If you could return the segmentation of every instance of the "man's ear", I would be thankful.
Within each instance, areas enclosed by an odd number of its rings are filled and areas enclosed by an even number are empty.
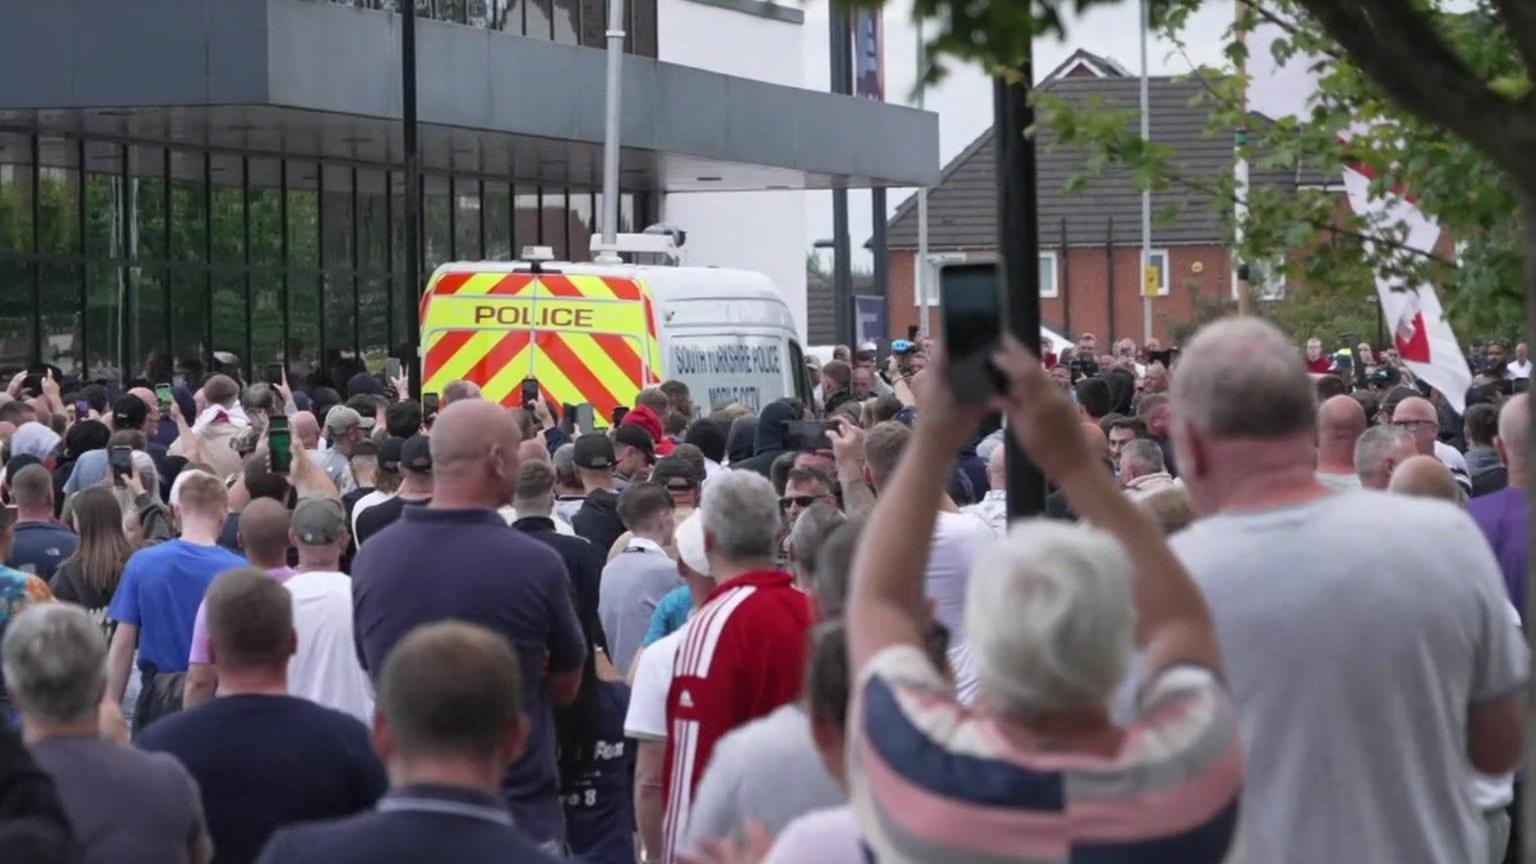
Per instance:
[[[513,718],[509,720],[503,732],[503,757],[509,766],[523,755],[529,732],[529,726],[527,718],[523,712],[519,711]]]
[[[396,745],[388,722],[381,708],[376,707],[372,719],[372,739],[374,748],[382,760],[387,763],[396,752]]]
[[[1501,463],[1507,467],[1510,462],[1507,450],[1504,442],[1501,436],[1496,435],[1493,440],[1494,444],[1499,456]]]

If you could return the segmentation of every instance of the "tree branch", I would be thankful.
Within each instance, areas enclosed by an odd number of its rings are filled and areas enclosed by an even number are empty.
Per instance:
[[[1254,1],[1243,4],[1261,18],[1279,28],[1292,37],[1303,35],[1299,26],[1294,22],[1285,19],[1277,13],[1272,12]],[[1336,60],[1347,61],[1347,57],[1329,46],[1316,46],[1316,50]]]
[[[1486,83],[1472,72],[1430,26],[1426,19],[1402,0],[1297,0],[1348,53],[1351,60],[1387,94],[1409,111],[1432,123],[1450,128],[1473,143],[1526,185],[1536,186],[1536,168],[1528,156],[1536,146],[1536,124],[1488,88]]]
[[[1531,77],[1536,79],[1536,5],[1527,0],[1492,0],[1499,17],[1505,24],[1522,57]]]

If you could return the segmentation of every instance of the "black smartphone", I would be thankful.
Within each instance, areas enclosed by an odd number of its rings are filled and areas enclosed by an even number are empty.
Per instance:
[[[282,384],[284,376],[284,368],[282,363],[272,363],[267,365],[266,370],[266,382],[270,384]]]
[[[91,410],[89,400],[79,400],[75,402],[75,416],[77,420],[83,420],[88,418]]]
[[[993,263],[948,266],[942,269],[940,276],[940,295],[945,353],[948,359],[950,383],[954,393],[961,401],[971,403],[983,401],[997,391],[999,377],[990,359],[999,342],[1003,318],[1002,299],[998,267]]]
[[[279,415],[269,418],[268,436],[270,470],[275,474],[286,474],[290,472],[292,464],[291,433],[286,416]]]
[[[398,358],[390,357],[386,359],[385,370],[386,375],[390,382],[392,382],[401,376],[402,366],[401,362]]]
[[[168,409],[173,397],[173,389],[171,384],[167,383],[155,384],[155,391],[157,400],[163,411]]]
[[[109,463],[114,485],[120,487],[124,485],[123,478],[133,473],[132,454],[132,448],[128,446],[118,445],[109,448]]]
[[[428,393],[423,395],[422,400],[423,412],[424,416],[430,417],[438,413],[440,401],[440,396],[436,393]]]
[[[524,379],[522,383],[521,393],[522,405],[525,408],[530,408],[540,399],[540,390],[539,385],[536,379],[530,376]]]
[[[616,406],[612,413],[612,425],[616,426],[620,425],[630,409],[626,406]]]
[[[785,449],[807,452],[831,449],[831,443],[827,436],[827,432],[836,428],[836,423],[829,421],[801,421],[791,420],[785,421],[784,438]]]

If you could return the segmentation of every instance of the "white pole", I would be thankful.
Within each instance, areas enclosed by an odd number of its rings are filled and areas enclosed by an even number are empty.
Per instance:
[[[1151,298],[1146,291],[1146,278],[1150,265],[1151,243],[1151,192],[1149,188],[1142,191],[1142,239],[1140,279],[1143,296],[1143,343],[1151,339],[1153,331]],[[1141,76],[1140,87],[1140,134],[1144,141],[1150,141],[1149,78],[1148,65],[1148,44],[1150,25],[1150,5],[1147,0],[1141,0],[1140,45]]]
[[[604,151],[603,156],[603,194],[602,243],[605,248],[594,259],[597,263],[613,264],[622,262],[616,251],[619,207],[621,72],[624,37],[624,0],[609,0],[609,18],[606,32],[607,50]]]
[[[1244,151],[1249,136],[1245,125],[1238,130],[1234,140],[1234,178],[1236,199],[1234,203],[1234,244],[1232,256],[1232,290],[1238,302],[1239,315],[1250,314],[1251,293],[1248,285],[1238,278],[1242,258],[1240,251],[1245,238],[1249,208],[1247,202],[1249,194],[1250,167]],[[1238,35],[1246,47],[1248,32],[1241,24],[1245,20],[1241,1],[1237,9],[1237,20],[1241,29]],[[1236,71],[1239,76],[1245,74],[1245,63],[1239,60]],[[1242,98],[1245,110],[1247,105],[1246,88]]]
[[[914,263],[914,278],[920,313],[920,331],[923,336],[930,336],[931,318],[929,285],[930,269],[928,246],[928,187],[918,189],[918,250],[917,259]],[[925,42],[922,18],[916,20],[916,70],[918,79],[916,91],[917,109],[925,108]]]

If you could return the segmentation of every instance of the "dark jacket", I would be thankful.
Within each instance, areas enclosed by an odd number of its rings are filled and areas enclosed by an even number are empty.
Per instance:
[[[753,445],[756,432],[757,417],[753,415],[745,415],[732,422],[727,437],[727,457],[732,467],[751,458],[753,454]]]
[[[777,401],[765,406],[759,416],[755,435],[753,456],[739,463],[734,462],[729,466],[734,469],[754,471],[766,477],[770,476],[771,467],[779,455],[789,451],[785,446],[785,422],[799,419],[792,406],[782,401]]]
[[[73,836],[70,823],[51,778],[37,765],[18,734],[9,728],[0,728],[0,851],[0,860],[46,864],[82,861],[81,849]]]
[[[608,551],[626,529],[617,511],[618,494],[604,490],[597,490],[588,494],[583,504],[572,520],[572,526],[578,536],[587,539],[595,548],[605,562]]]
[[[601,574],[606,557],[606,549],[601,554],[594,545],[583,537],[557,533],[553,520],[547,517],[530,516],[516,520],[512,526],[554,549],[565,564],[572,588],[572,595],[578,617],[591,643],[606,646],[598,615],[599,587]]]
[[[829,417],[839,406],[852,401],[856,401],[849,388],[843,388],[831,392],[824,396],[823,412]]]

